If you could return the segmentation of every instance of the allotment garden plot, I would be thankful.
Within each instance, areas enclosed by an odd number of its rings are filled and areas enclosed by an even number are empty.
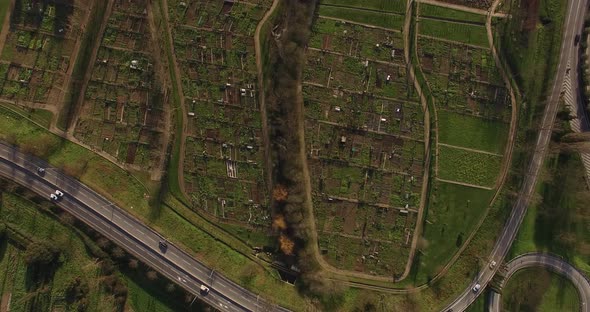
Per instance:
[[[77,53],[77,43],[80,39],[85,27],[92,1],[68,1],[44,4],[44,1],[22,0],[16,0],[10,19],[10,25],[5,42],[0,44],[1,53],[0,60],[0,99],[15,104],[32,108],[39,107],[57,111],[67,88],[68,76],[74,64]]]
[[[169,14],[173,28],[174,47],[181,77],[185,107],[188,114],[183,168],[185,189],[197,209],[226,221],[251,226],[268,226],[268,192],[264,177],[264,158],[262,138],[262,129],[254,45],[254,35],[257,24],[271,4],[271,0],[241,2],[227,1],[168,1]]]
[[[374,275],[391,276],[402,273],[407,262],[420,202],[424,169],[424,115],[412,82],[408,78],[404,62],[403,39],[400,32],[362,26],[319,17],[314,27],[304,69],[304,90],[306,126],[306,143],[313,190],[314,211],[322,256],[332,265],[340,269],[356,271]]]
[[[427,16],[418,18],[417,54],[420,66],[432,95],[436,111],[438,138],[435,175],[424,227],[425,247],[419,260],[417,278],[423,282],[436,275],[462,245],[484,215],[496,188],[498,179],[504,160],[504,152],[507,142],[512,110],[510,97],[488,45],[485,30],[485,14],[479,18],[473,14],[420,4],[419,11]],[[444,14],[445,20],[439,19],[440,14]],[[446,24],[442,28],[437,24]]]
[[[153,48],[146,9],[147,1],[116,1],[107,23],[92,71],[92,75],[85,92],[81,113],[76,123],[75,136],[86,144],[115,156],[122,163],[129,164],[144,170],[158,170],[163,160],[166,122],[167,115],[165,105],[166,100],[161,85],[162,77],[158,74]]]

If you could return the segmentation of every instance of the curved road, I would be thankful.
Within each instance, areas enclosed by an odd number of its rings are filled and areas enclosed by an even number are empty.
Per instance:
[[[0,175],[26,187],[36,193],[47,197],[57,189],[62,190],[65,194],[56,204],[110,239],[133,255],[185,289],[220,311],[289,311],[289,310],[271,305],[254,294],[207,267],[168,241],[168,247],[164,253],[159,248],[159,241],[163,239],[159,234],[108,200],[78,181],[69,177],[50,167],[44,162],[38,159],[21,153],[15,148],[0,142]],[[203,283],[211,289],[208,294],[200,294],[200,287]],[[39,166],[47,169],[42,177],[35,172]]]
[[[513,259],[506,265],[507,269],[507,274],[499,286],[503,287],[506,282],[513,274],[522,269],[530,267],[535,267],[539,266],[544,267],[569,279],[577,289],[579,294],[581,311],[586,312],[590,312],[590,308],[588,304],[590,301],[590,283],[583,274],[574,267],[560,258],[553,255],[541,253],[530,253],[521,255]],[[501,312],[501,295],[492,291],[489,306],[489,312]]]
[[[563,85],[564,78],[573,54],[577,52],[577,48],[574,44],[574,38],[582,29],[588,0],[569,0],[568,2],[561,45],[560,56],[555,78],[543,116],[535,146],[535,150],[528,169],[517,200],[488,260],[501,263],[506,256],[517,234],[527,209],[530,199],[534,193],[535,185],[547,151]],[[472,289],[476,284],[480,284],[483,291],[498,270],[498,266],[491,269],[486,265],[477,275],[472,282],[459,297],[446,307],[443,311],[464,311],[473,303],[482,291],[473,293]]]

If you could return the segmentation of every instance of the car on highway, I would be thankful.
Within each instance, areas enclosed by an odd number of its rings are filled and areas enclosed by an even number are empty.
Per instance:
[[[45,174],[45,168],[39,167],[37,169],[37,173],[42,176]]]
[[[53,193],[50,194],[50,199],[54,201],[57,201],[59,199],[58,196]]]
[[[55,195],[59,196],[60,198],[64,196],[64,193],[62,191],[58,190],[56,190],[55,193]]]
[[[578,44],[580,40],[580,35],[578,34],[575,36],[574,45],[578,45]]]
[[[167,243],[165,241],[161,240],[160,242],[159,240],[159,247],[162,253],[165,253],[167,249]]]
[[[476,293],[481,289],[481,285],[479,283],[475,285],[472,289],[473,292]]]
[[[492,269],[496,266],[497,263],[495,263],[497,262],[492,260],[489,264],[489,268]]]
[[[201,285],[200,288],[201,293],[206,294],[208,294],[210,290],[207,286],[203,285]]]

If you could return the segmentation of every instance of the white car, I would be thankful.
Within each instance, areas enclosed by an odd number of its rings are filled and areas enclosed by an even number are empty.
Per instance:
[[[497,263],[495,263],[497,262],[492,260],[489,265],[489,268],[492,269],[496,266]]]
[[[476,284],[472,289],[473,292],[476,293],[481,289],[481,285],[480,284]]]
[[[208,294],[210,290],[207,286],[203,285],[201,285],[200,288],[201,292],[205,294]]]
[[[60,197],[63,197],[64,195],[64,193],[62,191],[58,190],[56,190],[55,192],[55,196],[56,195]]]
[[[51,193],[50,195],[50,199],[56,201],[59,199],[55,194]]]

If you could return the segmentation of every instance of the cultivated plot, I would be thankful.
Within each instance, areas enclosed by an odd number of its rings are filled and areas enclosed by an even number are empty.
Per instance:
[[[304,69],[304,89],[306,128],[306,143],[312,183],[314,210],[321,252],[326,261],[337,268],[375,275],[394,276],[402,273],[407,262],[421,196],[424,159],[424,113],[408,75],[404,60],[404,46],[402,34],[391,29],[368,27],[359,23],[350,23],[353,18],[341,13],[341,7],[326,5],[320,8],[320,16],[334,9],[336,18],[319,18],[314,25]],[[395,28],[391,25],[367,18],[367,23],[375,23],[379,26]],[[368,10],[382,18],[388,18],[390,13]],[[404,10],[395,6],[388,6],[392,12]]]
[[[137,169],[148,171],[159,171],[164,158],[166,137],[165,131],[168,115],[167,104],[167,91],[162,89],[163,73],[158,70],[156,56],[146,8],[147,0],[116,1],[109,17],[84,95],[80,115],[76,117],[74,136],[92,147],[116,157],[119,162],[130,165]]]
[[[79,47],[79,42],[85,29],[92,1],[52,1],[16,0],[10,16],[10,25],[6,34],[6,38],[0,38],[0,99],[6,102],[30,108],[40,108],[47,109],[55,113],[61,106],[67,86]]]
[[[257,24],[271,4],[271,0],[237,2],[229,1],[168,1],[168,13],[174,26],[172,35],[181,81],[188,121],[186,132],[184,163],[183,164],[185,189],[196,208],[224,220],[242,225],[267,227],[269,223],[268,192],[264,172],[264,158],[262,138],[262,125],[255,57],[254,35]]]

